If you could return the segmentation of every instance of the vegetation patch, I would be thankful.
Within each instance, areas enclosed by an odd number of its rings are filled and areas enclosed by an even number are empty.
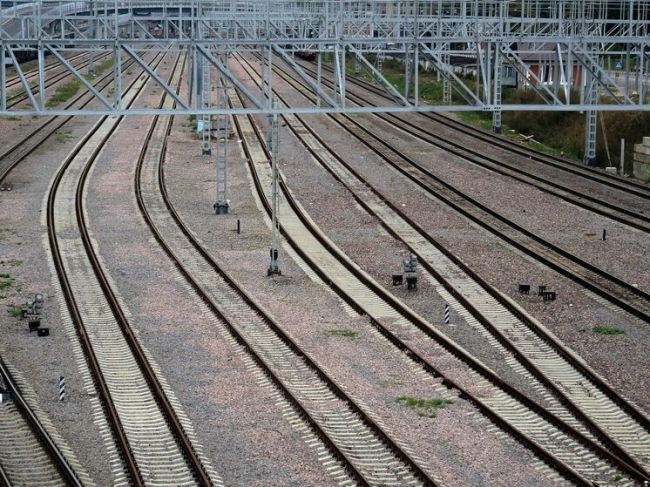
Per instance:
[[[585,116],[579,113],[553,112],[504,112],[502,116],[502,132],[505,137],[547,154],[582,161],[585,149]],[[627,173],[632,173],[634,142],[638,142],[650,132],[650,114],[642,111],[632,112],[605,112],[598,116],[598,132],[596,154],[597,161],[603,166],[610,162],[617,167],[620,163],[620,139],[625,137],[625,168]],[[443,83],[434,72],[421,69],[419,73],[420,87],[420,98],[423,102],[435,105],[442,104]],[[532,89],[503,87],[502,104],[542,104],[539,94]],[[402,95],[405,91],[404,64],[395,60],[385,59],[383,65],[383,75]],[[459,112],[460,120],[488,130],[492,128],[492,112]],[[346,72],[351,75],[376,84],[374,79],[362,65],[360,71],[355,73],[355,62],[351,58],[346,65]],[[456,91],[452,89],[452,104],[460,104],[466,103]],[[476,89],[476,80],[461,76],[471,92]],[[574,104],[580,100],[580,91],[572,90],[568,95]],[[600,104],[614,104],[612,97],[603,96],[599,100]],[[531,136],[534,140],[522,141],[520,134]],[[332,56],[324,55],[323,62],[332,62]],[[371,63],[375,63],[375,57],[370,54],[367,58]],[[565,99],[564,93],[560,93],[560,98]],[[410,93],[414,95],[413,84]],[[650,101],[649,93],[646,102]]]
[[[0,272],[0,278],[2,278],[7,279],[11,277],[9,273],[2,272],[1,274]]]
[[[64,143],[74,138],[72,134],[69,132],[61,132],[56,135],[56,142],[59,143]]]
[[[8,314],[12,317],[16,317],[20,316],[22,311],[20,307],[14,306],[7,310]]]
[[[418,415],[422,417],[432,418],[436,417],[437,410],[446,407],[447,405],[454,404],[452,400],[437,398],[425,400],[407,396],[401,396],[396,398],[396,402],[404,405],[412,409],[417,410]]]
[[[625,334],[625,331],[622,329],[614,327],[602,326],[594,326],[592,330],[595,333],[606,335],[614,335]]]
[[[13,279],[0,279],[0,289],[4,289],[7,288],[12,285],[13,281]]]
[[[332,330],[328,330],[324,333],[328,336],[340,336],[348,338],[352,340],[358,337],[358,332],[352,330],[330,329]]]
[[[46,108],[51,108],[55,107],[64,102],[68,100],[76,94],[79,90],[81,86],[81,82],[77,80],[73,80],[69,82],[64,84],[57,87],[54,94],[46,103]]]
[[[94,66],[94,76],[98,76],[104,73],[107,69],[112,68],[114,64],[114,60],[113,57],[109,57],[108,59],[99,64]]]

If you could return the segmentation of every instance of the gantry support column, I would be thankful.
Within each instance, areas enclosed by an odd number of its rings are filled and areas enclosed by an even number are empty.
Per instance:
[[[502,112],[501,108],[502,100],[502,67],[500,49],[499,44],[495,43],[494,48],[493,83],[493,105],[494,105],[492,129],[495,134],[500,134],[502,130]]]
[[[229,128],[229,116],[223,113],[218,113],[216,119],[216,200],[213,206],[217,215],[222,214],[227,214],[229,210],[229,203],[227,191],[228,187],[228,174],[227,159]],[[216,80],[217,102],[217,109],[224,112],[228,107],[228,89],[227,80],[223,75],[218,75]],[[220,61],[224,66],[228,66],[228,53],[220,55]]]
[[[408,100],[411,95],[412,68],[412,64],[411,53],[410,49],[407,45],[405,52],[405,60],[404,64],[405,70],[405,80],[404,97]]]
[[[7,107],[7,94],[5,89],[6,83],[6,60],[5,51],[4,47],[0,47],[0,106],[0,110],[5,111]]]
[[[451,84],[448,76],[443,76],[443,104],[450,105],[452,102],[452,97]],[[449,66],[450,60],[450,56],[446,53],[442,58],[445,65]]]
[[[201,109],[208,110],[211,108],[211,64],[200,55],[201,65]],[[201,125],[200,127],[202,135],[202,155],[211,155],[211,140],[212,124],[210,112],[201,115]]]
[[[597,166],[596,154],[597,132],[597,114],[599,113],[595,110],[586,110],[585,139],[584,164],[588,166]],[[591,71],[597,68],[594,66],[589,66],[591,69],[584,69],[585,75],[585,103],[594,106],[598,104],[598,81]],[[598,62],[598,57],[594,55],[594,59]],[[587,52],[592,52],[588,50]]]
[[[279,268],[279,203],[278,180],[278,163],[279,141],[279,118],[276,112],[271,117],[271,132],[269,137],[272,169],[272,240],[270,252],[270,265],[267,273],[269,276],[282,274]],[[273,109],[277,108],[277,101],[273,99]]]

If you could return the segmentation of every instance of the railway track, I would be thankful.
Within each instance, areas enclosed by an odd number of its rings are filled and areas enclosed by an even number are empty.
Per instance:
[[[64,127],[73,117],[50,116],[43,123],[22,137],[22,139],[5,149],[0,155],[0,190],[7,190],[13,188],[11,182],[6,180],[11,171],[22,161],[45,142],[57,131]],[[70,108],[75,107],[82,108],[87,106],[96,99],[91,93],[80,93],[74,97],[64,105],[64,108]],[[100,92],[107,90],[113,84],[111,72],[101,76],[94,81],[94,87]],[[123,69],[127,69],[135,63],[135,61],[130,61],[124,65]]]
[[[297,116],[289,115],[285,117],[285,118],[289,126],[294,133],[299,136],[299,138],[311,137],[313,141],[318,141],[318,139],[313,132],[310,132],[302,123]],[[358,198],[358,200],[364,207],[369,208],[369,206],[374,207],[374,213],[379,213],[383,215],[383,218],[386,218],[387,214],[391,212],[391,208],[381,208],[382,204],[382,198],[376,198],[375,201],[369,204],[369,203],[363,200],[363,198]],[[614,445],[614,449],[618,451],[618,452],[623,458],[627,458],[632,464],[636,463],[625,451],[616,446],[617,441],[608,441],[608,435],[601,431],[600,437],[605,440],[604,442],[610,446]],[[471,366],[478,370],[482,370],[483,374],[485,372],[480,365],[477,365],[476,361],[467,356],[466,352],[459,352],[455,345],[452,345],[448,342],[446,348],[449,350],[456,350],[451,352],[453,353],[463,355],[463,359],[470,359],[466,361],[468,361]],[[439,341],[439,338],[434,330],[431,329],[430,325],[421,322],[420,327],[429,337],[435,340]],[[327,152],[326,146],[317,147],[310,143],[310,151],[314,155],[319,154],[321,155],[316,157],[325,157],[323,154]],[[333,273],[326,273],[323,277],[327,282],[333,283],[336,285],[337,280],[333,278]],[[357,190],[358,192],[359,190],[367,196],[367,187],[365,190],[363,187],[365,183],[361,181],[358,181]],[[391,304],[400,308],[401,304],[397,302],[393,297],[388,297]],[[394,344],[395,343],[403,350],[405,349],[403,344],[399,343],[394,337],[392,340]],[[340,179],[342,171],[334,169],[335,177]],[[419,237],[414,231],[412,227],[409,232],[413,238]],[[539,408],[535,409],[535,406],[528,403],[528,406],[537,411],[542,411],[540,410],[544,408]],[[283,224],[286,217],[286,211],[283,207],[282,213],[283,217]],[[526,337],[527,342],[531,342],[530,331]],[[391,233],[395,234],[395,228],[388,227],[388,229]],[[256,74],[252,73],[250,69],[247,69],[249,75],[256,76]],[[498,384],[500,380],[496,380],[493,377],[493,384]],[[379,293],[381,295],[388,295],[384,291],[380,290]],[[402,231],[405,231],[408,235],[409,230],[403,227]],[[538,343],[533,343],[538,349],[541,344]],[[408,316],[412,315],[411,311],[404,313]],[[495,314],[493,309],[492,319],[496,319]],[[520,338],[513,335],[512,338],[515,339]],[[643,474],[641,478],[644,478],[648,474]],[[615,425],[610,422],[609,425],[613,427]],[[639,470],[643,472],[643,467],[640,467]],[[398,219],[393,218],[393,223]],[[519,333],[521,336],[522,331],[519,329]],[[481,311],[485,312],[485,306]],[[414,321],[422,320],[418,318]],[[620,421],[620,417],[614,419],[616,419]],[[354,269],[353,264],[350,268]],[[410,349],[409,351],[410,355],[412,352]],[[458,294],[458,290],[454,293]],[[365,312],[368,310],[364,309],[363,311]],[[487,320],[483,319],[482,321],[484,322]],[[512,322],[508,324],[512,326]],[[456,272],[456,277],[459,274]],[[571,422],[571,417],[568,422]],[[476,314],[480,316],[479,312]],[[639,467],[638,463],[636,467]],[[527,344],[530,346],[530,343]],[[602,417],[602,410],[601,415]]]
[[[31,403],[35,403],[35,395],[31,390],[23,391],[19,380],[15,379],[11,370],[0,358],[0,384],[11,393],[12,401],[0,405],[0,483],[8,487],[25,485],[52,486],[68,485],[75,486],[91,485],[92,481],[78,463],[72,452],[58,435],[54,438],[49,431],[53,428],[40,409],[32,407]]]
[[[483,333],[492,337],[515,358],[510,366],[523,368],[531,374],[530,381],[539,381],[580,421],[605,444],[617,454],[647,474],[650,463],[650,422],[647,416],[622,397],[580,359],[562,344],[539,323],[534,320],[469,268],[394,205],[387,203],[388,199],[362,177],[339,155],[299,116],[287,115],[285,119],[294,134],[320,163],[356,198],[357,202],[379,221],[393,235],[417,255],[430,274],[474,316],[483,327]],[[570,423],[571,418],[556,407],[555,411]]]
[[[175,412],[179,405],[173,403],[156,376],[152,365],[133,334],[118,298],[113,291],[100,263],[87,228],[84,211],[84,192],[88,174],[103,145],[109,140],[123,118],[102,117],[72,152],[56,175],[48,197],[47,218],[49,240],[58,276],[66,301],[99,392],[115,438],[121,452],[132,485],[211,485],[220,483],[196,450],[187,431],[189,424]],[[144,89],[150,77],[142,75],[129,86],[124,97],[124,106],[130,106]],[[180,56],[176,59],[172,76],[181,77]],[[156,66],[162,62],[164,54],[156,61]]]
[[[430,129],[402,114],[377,114],[381,119],[401,129],[417,138],[455,154],[473,163],[531,185],[579,206],[644,231],[650,231],[650,217],[641,210],[633,211],[620,204],[610,204],[606,200],[612,196],[611,190],[616,190],[618,194],[633,195],[646,202],[650,197],[650,187],[630,179],[602,173],[594,169],[579,165],[568,160],[547,155],[524,147],[510,140],[490,134],[464,123],[436,113],[423,112],[416,115],[436,124]],[[598,190],[601,186],[609,190],[591,194],[586,190],[576,191],[567,184],[567,179],[574,177],[585,179],[599,184],[590,186]],[[561,170],[563,175],[554,179],[548,176],[536,176],[533,169],[526,165],[530,160],[552,167],[554,171]],[[385,92],[375,85],[350,76],[351,84],[385,99],[389,99]],[[494,145],[520,157],[519,160],[510,162],[487,156],[486,152]],[[472,137],[469,143],[457,142],[439,132],[441,127]],[[300,64],[310,74],[315,77],[317,73],[308,65]],[[478,149],[469,149],[469,145],[480,140]],[[374,105],[366,98],[362,98],[365,105]],[[331,87],[333,82],[327,78],[323,80]],[[325,66],[325,71],[331,73],[331,67]],[[633,202],[629,202],[630,208],[636,208]],[[360,98],[348,91],[345,94]]]
[[[440,114],[424,113],[423,116],[435,121],[476,139],[501,148],[523,157],[548,165],[556,169],[585,178],[615,189],[627,192],[644,199],[650,199],[650,187],[632,179],[610,174],[604,174],[600,171],[565,159],[545,154],[523,146],[506,138],[487,133],[470,125]]]
[[[470,220],[524,253],[603,298],[619,308],[639,318],[650,324],[650,294],[585,261],[540,237],[504,217],[436,176],[422,165],[402,152],[398,151],[356,120],[346,115],[334,114],[329,117],[345,130],[354,136],[382,159],[433,198],[442,202]],[[291,81],[291,85],[313,102],[316,98],[309,92],[294,78],[285,73]]]
[[[22,81],[18,75],[8,78],[5,85],[8,90],[22,85]],[[45,73],[56,70],[59,67],[61,67],[58,60],[54,60],[45,64],[44,69]],[[38,77],[38,68],[36,68],[22,73],[27,81],[29,81]],[[86,55],[85,53],[80,53],[65,59],[69,62],[75,62]]]
[[[399,443],[372,414],[360,406],[315,363],[250,296],[245,293],[196,240],[181,220],[169,200],[165,186],[162,161],[165,155],[166,137],[171,128],[172,117],[162,116],[155,118],[148,132],[148,142],[141,154],[136,172],[136,193],[141,211],[155,237],[183,276],[224,326],[226,332],[242,346],[278,389],[289,404],[288,408],[294,411],[291,421],[302,420],[323,445],[319,454],[331,475],[341,485],[436,485],[435,480],[420,466],[423,461]],[[173,100],[165,99],[166,107],[171,107]],[[307,439],[307,444],[313,444],[314,439]]]
[[[25,93],[23,87],[23,90],[7,97],[7,109],[10,109],[25,101],[29,101],[29,96]],[[65,79],[72,76],[64,67],[61,72],[56,73],[44,83],[44,88],[46,89],[55,85]],[[88,65],[88,60],[83,59],[78,63],[72,65],[78,70],[83,68]],[[30,89],[33,95],[39,94],[41,88],[37,85],[30,85]],[[107,53],[98,57],[94,62],[98,62],[112,55]]]

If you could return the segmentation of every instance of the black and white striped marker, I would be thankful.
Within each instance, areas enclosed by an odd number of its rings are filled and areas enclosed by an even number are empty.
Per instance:
[[[59,401],[64,401],[65,399],[65,378],[62,376],[60,376],[59,381]]]
[[[447,304],[445,304],[444,316],[444,320],[445,324],[449,324],[450,322],[450,312],[449,305]]]

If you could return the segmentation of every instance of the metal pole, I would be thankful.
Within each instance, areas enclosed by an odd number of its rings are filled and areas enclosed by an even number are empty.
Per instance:
[[[209,110],[211,106],[211,66],[209,62],[201,56],[201,108],[204,110]],[[202,123],[201,127],[202,131],[202,155],[211,155],[211,126],[212,122],[210,113],[206,113],[201,117]],[[205,47],[209,50],[209,46]]]
[[[122,98],[121,75],[121,50],[119,46],[116,41],[114,48],[114,87],[115,105],[116,109],[122,109]]]
[[[620,175],[623,176],[624,174],[624,163],[625,153],[624,155],[625,147],[625,139],[621,137],[620,148]]]
[[[322,81],[322,52],[320,51],[318,52],[317,61],[317,86],[320,88]],[[320,90],[318,90],[316,94],[317,94],[317,107],[321,107],[321,99]]]
[[[38,72],[39,80],[38,78],[39,92],[39,108],[41,111],[44,110],[45,102],[45,72],[44,67],[45,63],[44,58],[44,50],[42,45],[39,41],[38,58]]]
[[[279,129],[278,116],[276,112],[272,116],[271,139],[271,149],[272,179],[272,242],[270,252],[271,260],[267,275],[280,275],[281,273],[279,269],[278,262],[279,214],[278,173],[277,165],[278,161]],[[277,110],[277,101],[273,99],[273,108]]]
[[[5,64],[6,60],[5,54],[5,50],[4,46],[0,46],[0,110],[4,112],[6,108],[7,103],[6,102],[7,95],[6,86],[6,68]]]
[[[405,69],[405,77],[404,75],[405,82],[404,97],[408,100],[410,96],[411,74],[411,68],[410,49],[408,45],[405,50],[405,63],[404,61]]]
[[[96,6],[93,1],[93,6],[91,12],[91,36],[93,39],[96,38],[97,33],[97,29],[96,22],[98,18],[96,12]],[[94,76],[94,46],[89,46],[89,50],[87,70],[87,76]]]
[[[498,43],[495,43],[494,48],[493,83],[493,103],[495,106],[493,114],[493,123],[492,128],[494,133],[500,134],[502,130],[502,114],[501,110],[502,98],[502,66],[500,56],[500,49]]]
[[[216,147],[216,201],[213,206],[216,214],[227,214],[229,209],[229,202],[227,198],[227,190],[228,180],[227,175],[228,169],[227,165],[228,137],[229,116],[224,113],[228,107],[228,92],[227,79],[223,76],[218,75],[216,80],[217,84],[217,107],[218,113],[216,121],[216,136],[217,140]],[[220,54],[220,59],[226,67],[228,64],[228,53]]]

